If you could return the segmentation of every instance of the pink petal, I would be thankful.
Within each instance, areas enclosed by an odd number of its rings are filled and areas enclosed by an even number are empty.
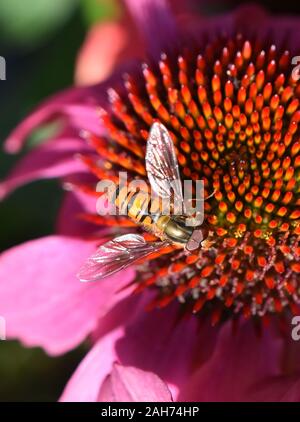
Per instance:
[[[100,82],[110,75],[116,63],[118,62],[128,43],[128,32],[123,24],[116,22],[96,23],[89,31],[83,45],[77,58],[75,77],[75,81],[77,85],[90,85]]]
[[[216,34],[226,33],[229,36],[234,36],[238,33],[242,33],[246,37],[252,39],[254,38],[265,43],[270,44],[275,43],[278,49],[286,48],[287,47],[296,54],[299,43],[300,33],[299,18],[281,14],[278,17],[270,14],[262,7],[256,4],[246,3],[236,8],[232,11],[223,14],[208,16],[192,13],[180,16],[178,20],[178,26],[182,29],[185,36],[185,41],[189,42],[191,38],[194,39],[207,42],[215,39]],[[203,10],[205,5],[202,5]]]
[[[155,374],[148,371],[144,371],[134,367],[126,367],[119,364],[114,364],[111,374],[106,379],[102,385],[98,399],[101,402],[171,402],[172,398],[171,394],[166,384]]]
[[[77,345],[91,332],[96,328],[98,320],[103,315],[118,301],[129,293],[129,289],[116,293],[128,284],[133,276],[133,271],[129,270],[119,275],[105,279],[98,283],[80,283],[76,276],[77,271],[82,264],[95,250],[95,243],[61,236],[49,236],[20,245],[5,252],[0,256],[0,314],[6,319],[7,327],[7,334],[9,338],[18,338],[29,346],[41,346],[49,353],[55,355],[71,349]]]
[[[205,0],[185,0],[184,2],[181,0],[171,0],[169,2],[173,12],[177,15],[179,15],[183,13],[194,13],[197,11],[201,10],[201,8],[207,7],[207,1]]]
[[[124,0],[138,27],[141,33],[144,37],[151,54],[157,58],[164,50],[176,47],[178,40],[178,33],[176,24],[167,0]]]
[[[77,103],[65,105],[60,111],[59,109],[60,115],[67,117],[69,125],[73,128],[78,129],[77,132],[79,135],[81,131],[87,131],[99,135],[103,134],[103,127],[101,124],[101,120],[99,116],[99,106],[103,103],[103,99],[97,99],[97,93],[101,98],[101,93],[103,98],[106,98],[106,84],[102,87],[93,85],[95,86],[90,87],[91,94],[86,95]],[[92,98],[91,93],[94,95],[95,99]]]
[[[300,18],[281,14],[278,16],[269,14],[263,7],[253,4],[244,4],[238,8],[232,13],[228,15],[228,28],[245,33],[249,36],[253,35],[262,41],[273,43],[275,43],[278,49],[287,47],[296,53],[298,52],[300,34],[299,19]]]
[[[116,348],[118,360],[122,365],[134,366],[143,370],[154,372],[168,384],[174,399],[186,401],[208,401],[247,400],[252,390],[253,386],[269,377],[284,375],[282,366],[283,357],[283,351],[286,347],[286,340],[277,335],[277,328],[272,326],[264,331],[261,338],[257,335],[252,322],[244,321],[240,324],[238,331],[234,333],[230,322],[224,324],[217,327],[211,327],[210,323],[203,318],[191,316],[180,320],[179,315],[180,305],[175,303],[165,309],[145,312],[145,302],[134,306],[135,313],[126,324],[124,336],[117,341]]]
[[[46,100],[17,126],[6,140],[5,145],[6,152],[15,153],[19,151],[32,131],[36,129],[41,125],[46,123],[58,117],[66,117],[74,127],[80,130],[87,130],[95,133],[99,133],[100,127],[99,118],[96,106],[99,106],[100,97],[103,96],[103,90],[94,88],[72,88],[55,95]]]
[[[75,158],[76,154],[90,151],[84,140],[77,138],[70,138],[66,137],[49,140],[41,145],[30,151],[21,159],[18,162],[6,179],[0,183],[0,199],[2,199],[7,195],[20,186],[38,179],[63,177],[74,173],[87,172],[87,169],[81,160]]]
[[[191,315],[180,319],[181,304],[174,303],[166,308],[147,312],[145,308],[149,300],[149,295],[143,295],[144,300],[134,306],[135,314],[131,313],[131,318],[127,322],[124,336],[118,340],[116,346],[118,361],[123,365],[136,367],[146,371],[154,372],[167,383],[174,399],[178,396],[180,390],[197,368],[209,358],[220,327],[211,327],[210,322]]]
[[[253,402],[300,402],[300,374],[298,373],[287,376],[282,376],[272,377],[268,378],[262,382],[253,385],[248,394],[247,400]]]
[[[244,322],[239,327],[237,332],[233,334],[230,322],[226,323],[222,329],[219,336],[212,356],[196,371],[188,382],[182,388],[178,400],[187,401],[248,401],[251,396],[251,392],[254,387],[268,377],[277,376],[281,373],[281,358],[284,345],[284,339],[280,338],[276,333],[276,329],[271,327],[264,330],[261,337],[258,336],[251,321]]]
[[[104,394],[107,389],[102,390],[103,383],[107,384],[107,378],[113,370],[113,365],[118,359],[116,348],[118,342],[125,334],[125,330],[124,326],[131,320],[135,320],[141,311],[145,312],[145,306],[149,301],[149,291],[144,295],[132,295],[125,298],[117,304],[101,319],[94,335],[97,342],[80,364],[69,381],[61,397],[60,401],[90,401],[94,402],[99,400],[99,394]]]
[[[251,322],[243,321],[236,333],[232,331],[231,321],[215,328],[210,326],[208,321],[195,317],[180,320],[179,315],[180,305],[176,304],[161,310],[146,312],[145,307],[149,300],[149,291],[138,299],[134,297],[125,299],[114,308],[100,322],[97,335],[100,339],[91,354],[93,359],[88,356],[79,367],[80,376],[75,372],[68,386],[68,400],[83,399],[88,395],[94,402],[98,397],[102,400],[112,400],[114,396],[119,400],[123,397],[129,400],[128,393],[118,383],[116,387],[112,374],[106,379],[101,371],[101,379],[99,380],[97,368],[101,366],[102,356],[96,352],[106,337],[105,333],[118,331],[118,335],[112,338],[110,364],[116,360],[122,365],[133,367],[140,370],[154,373],[168,385],[173,397],[180,401],[229,401],[290,400],[298,398],[299,376],[294,371],[293,376],[285,375],[281,366],[286,339],[278,336],[276,328],[272,326],[265,330],[260,339]],[[100,396],[96,394],[102,384]],[[86,385],[85,390],[81,391],[81,385]],[[106,376],[110,371],[106,365]]]
[[[153,292],[148,291],[141,295],[136,295],[126,298],[120,302],[103,318],[99,322],[98,328],[94,334],[94,339],[98,339],[96,344],[74,373],[65,390],[61,400],[70,401],[97,401],[101,385],[112,370],[112,363],[116,361],[122,365],[132,367],[147,372],[154,373],[168,385],[173,397],[177,397],[181,386],[185,384],[195,369],[209,358],[213,347],[218,328],[211,328],[205,321],[199,326],[197,317],[180,321],[179,316],[180,305],[176,304],[165,309],[147,312],[145,308],[153,296]],[[104,394],[111,394],[111,377],[101,389],[100,400],[104,399]],[[111,342],[109,346],[110,353],[102,345],[108,341]],[[102,361],[105,367],[103,372]]]
[[[116,357],[114,347],[117,340],[123,333],[123,329],[119,328],[111,331],[106,335],[94,346],[81,363],[66,386],[60,399],[60,401],[67,402],[95,402],[97,401],[100,388],[105,379],[109,375]]]
[[[67,192],[63,200],[58,216],[56,224],[56,233],[61,235],[70,236],[88,236],[93,234],[99,230],[99,226],[85,221],[81,217],[82,213],[89,212],[95,214],[96,210],[96,204],[97,198],[78,191]],[[100,230],[103,230],[102,226]]]
[[[139,307],[142,297],[135,295],[130,295],[119,302],[100,320],[98,325],[92,336],[96,342],[94,346],[80,364],[69,381],[61,397],[60,401],[90,401],[94,402],[98,400],[100,388],[106,377],[110,374],[114,362],[118,360],[115,348],[117,340],[124,335],[124,324],[129,320],[136,315],[136,311]]]

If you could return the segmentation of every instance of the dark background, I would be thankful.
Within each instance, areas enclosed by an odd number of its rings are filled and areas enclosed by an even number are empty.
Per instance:
[[[115,17],[119,12],[116,0],[0,0],[0,55],[5,57],[7,62],[7,81],[0,81],[0,143],[24,116],[45,97],[72,84],[76,54],[90,25],[96,21]],[[48,358],[41,349],[25,349],[17,342],[6,341],[0,343],[0,401],[45,401],[57,400],[66,382],[86,352],[84,345],[68,354],[58,358]],[[27,240],[50,234],[53,230],[55,218],[61,199],[61,192],[57,181],[44,181],[33,183],[15,192],[4,202],[0,204],[0,251]],[[231,0],[206,2],[201,0],[193,7],[211,15],[232,9],[237,5],[245,2]],[[257,2],[273,13],[300,14],[300,2],[276,2],[269,0]],[[1,150],[0,155],[0,179],[4,177],[18,157],[5,155]]]

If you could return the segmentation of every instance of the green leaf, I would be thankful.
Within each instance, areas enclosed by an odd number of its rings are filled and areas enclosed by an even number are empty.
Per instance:
[[[11,46],[25,48],[33,48],[38,46],[43,42],[63,24],[70,16],[77,6],[79,0],[8,0],[0,0],[0,31],[1,41]]]
[[[81,0],[80,3],[83,15],[84,20],[88,26],[89,26],[97,22],[102,20],[115,19],[119,16],[120,11],[119,10],[119,6],[115,0]]]

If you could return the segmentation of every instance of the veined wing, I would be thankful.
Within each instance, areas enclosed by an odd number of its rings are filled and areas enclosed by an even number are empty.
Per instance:
[[[154,192],[161,198],[169,198],[172,194],[174,198],[174,203],[178,203],[183,204],[182,184],[180,176],[178,163],[173,142],[165,126],[156,122],[152,125],[147,143],[146,156],[145,162],[148,178]]]
[[[142,236],[135,234],[127,234],[116,238],[100,246],[96,253],[90,257],[80,270],[77,276],[82,282],[95,281],[113,274],[129,266],[134,262],[148,255],[157,251],[163,247],[166,246],[167,242],[161,242],[147,243]]]

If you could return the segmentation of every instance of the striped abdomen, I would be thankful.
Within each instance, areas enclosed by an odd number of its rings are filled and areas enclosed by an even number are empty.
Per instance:
[[[126,187],[122,187],[117,193],[115,201],[115,205],[124,213],[126,211],[127,215],[137,224],[142,226],[145,230],[154,234],[163,240],[166,238],[165,233],[165,228],[170,220],[170,216],[162,215],[161,208],[161,204],[158,198],[154,199],[144,191],[137,192],[128,190]]]

